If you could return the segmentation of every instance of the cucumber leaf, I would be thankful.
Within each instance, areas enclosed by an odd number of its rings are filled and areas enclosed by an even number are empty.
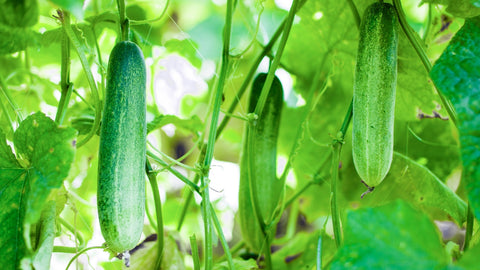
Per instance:
[[[17,52],[23,50],[29,46],[33,46],[39,44],[40,34],[36,32],[29,28],[15,27],[3,24],[0,24],[0,36],[3,36],[0,40],[0,54],[8,54]]]
[[[21,269],[50,269],[50,262],[52,254],[55,235],[55,231],[56,203],[52,200],[47,203],[42,213],[41,220],[39,223],[39,234],[40,234],[37,245],[36,250],[31,257],[27,257],[23,259],[21,264],[23,268]]]
[[[477,244],[477,245],[470,249],[466,251],[462,257],[461,258],[457,265],[461,269],[469,270],[473,270],[478,268],[478,259],[480,255],[480,245]]]
[[[11,147],[7,144],[5,134],[0,133],[0,177],[1,181],[0,190],[0,215],[0,232],[4,237],[0,239],[0,246],[4,248],[4,252],[0,259],[0,265],[14,265],[16,269],[24,257],[30,257],[34,252],[30,237],[30,227],[39,221],[48,198],[54,191],[60,187],[63,181],[67,177],[75,152],[75,143],[76,131],[72,128],[57,127],[53,121],[42,113],[36,113],[26,118],[14,133],[14,141],[17,157],[13,154]],[[44,246],[39,242],[38,247],[43,247],[41,253],[42,262],[49,250],[48,245]],[[49,242],[51,232],[45,228],[44,237],[45,243]],[[52,223],[50,219],[42,219],[46,222]],[[38,239],[42,240],[41,234]]]
[[[335,249],[334,241],[323,231],[314,231],[316,232],[308,233],[303,232],[297,234],[276,252],[272,256],[272,261],[275,266],[275,269],[281,270],[311,269],[316,264],[319,238],[322,238],[320,247],[323,265],[330,261],[333,256]]]
[[[480,4],[478,0],[424,0],[425,3],[439,4],[447,6],[446,11],[456,17],[468,18],[480,15]]]
[[[175,115],[158,115],[152,121],[147,124],[147,133],[149,133],[156,129],[160,128],[168,124],[173,124],[175,127],[184,129],[191,132],[196,133],[203,130],[203,124],[199,117],[195,115],[188,119],[182,119]]]
[[[460,149],[463,166],[463,176],[465,181],[469,199],[477,219],[480,218],[480,150],[479,148],[480,142],[480,49],[478,45],[480,42],[480,17],[476,17],[471,19],[467,19],[464,25],[457,33],[441,56],[436,62],[431,71],[431,77],[440,91],[452,102],[457,114],[457,126],[459,131]]]
[[[422,210],[426,213],[433,219],[448,219],[448,216],[452,217],[458,224],[462,224],[466,219],[466,215],[467,207],[466,203],[462,200],[434,174],[427,168],[419,164],[413,160],[401,154],[395,152],[390,171],[385,180],[371,193],[365,196],[361,203],[372,206],[386,203],[398,199],[407,200],[418,209]]]
[[[39,17],[39,11],[38,4],[37,0],[5,0],[1,1],[0,8],[0,23],[16,27],[27,27],[35,25],[38,21]]]
[[[347,215],[344,231],[344,242],[331,264],[331,269],[369,269],[438,269],[447,266],[448,262],[446,254],[441,242],[439,233],[429,218],[424,214],[417,211],[403,201],[397,201],[375,208],[366,208],[350,211]]]

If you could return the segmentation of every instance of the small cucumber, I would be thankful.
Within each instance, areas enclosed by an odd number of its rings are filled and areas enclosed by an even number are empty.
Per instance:
[[[372,188],[381,183],[389,171],[393,155],[393,143],[395,100],[397,69],[397,55],[398,33],[397,18],[395,10],[391,4],[377,2],[367,7],[361,24],[354,84],[353,105],[353,160],[357,172],[366,185]]]
[[[243,150],[240,167],[239,215],[242,234],[248,246],[257,251],[260,251],[265,234],[261,228],[267,226],[272,222],[282,196],[283,196],[284,184],[276,177],[277,143],[281,114],[283,103],[283,89],[280,80],[275,77],[268,95],[263,111],[256,121],[256,125],[254,129],[252,124],[247,124]],[[267,74],[263,73],[257,76],[253,83],[249,103],[248,113],[253,113],[265,82]],[[259,220],[264,223],[260,225]],[[257,209],[260,213],[255,213]],[[254,137],[253,141],[249,140]]]
[[[101,126],[99,153],[97,202],[101,231],[110,250],[120,253],[134,248],[138,242],[143,229],[145,209],[145,171],[146,149],[146,68],[142,52],[136,44],[128,41],[122,41],[115,45],[110,55],[107,73],[106,95]]]

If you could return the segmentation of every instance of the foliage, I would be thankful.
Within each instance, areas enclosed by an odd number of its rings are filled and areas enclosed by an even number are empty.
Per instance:
[[[130,269],[256,269],[260,267],[278,269],[477,269],[480,249],[478,222],[480,215],[479,136],[479,71],[480,3],[475,0],[426,0],[420,5],[414,0],[392,0],[399,19],[393,162],[385,180],[369,193],[354,168],[352,154],[351,104],[361,15],[376,0],[210,1],[12,0],[2,0],[0,4],[0,178],[1,265],[6,269],[126,269],[125,263],[130,263]],[[140,244],[128,254],[109,254],[99,227],[96,201],[100,118],[105,94],[109,54],[116,43],[124,38],[135,42],[144,53],[147,70],[147,107],[146,212]],[[275,75],[279,78],[285,92],[279,127],[276,162],[277,177],[285,186],[284,190],[263,190],[256,196],[270,192],[282,193],[275,220],[262,227],[276,226],[271,240],[257,239],[265,247],[255,251],[245,245],[239,226],[238,203],[241,152],[246,141],[244,128],[261,114]],[[267,73],[257,105],[251,114],[247,102],[254,76]],[[251,209],[251,222],[259,222],[257,210]]]

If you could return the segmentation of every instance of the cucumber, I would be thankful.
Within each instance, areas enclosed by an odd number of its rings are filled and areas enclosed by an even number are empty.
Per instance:
[[[365,9],[360,29],[360,33],[354,83],[353,106],[353,135],[352,139],[353,149],[353,160],[357,172],[366,185],[372,189],[383,181],[391,166],[393,154],[393,143],[395,100],[397,69],[397,56],[398,34],[397,16],[394,8],[391,4],[376,2]]]
[[[280,80],[275,77],[268,95],[263,111],[256,121],[256,126],[254,129],[251,123],[247,125],[240,168],[239,213],[240,225],[243,236],[248,246],[256,251],[260,251],[266,232],[262,229],[271,224],[275,216],[280,200],[283,195],[284,185],[276,176],[277,144],[281,114],[283,103],[283,89]],[[261,73],[254,80],[250,97],[248,112],[253,113],[265,82],[267,74]],[[251,132],[255,132],[251,138]],[[254,137],[253,141],[249,140]]]
[[[145,209],[145,171],[146,149],[146,68],[142,52],[136,44],[128,41],[122,41],[115,45],[110,55],[107,73],[106,93],[100,135],[97,201],[101,231],[110,250],[119,253],[127,251],[135,247],[139,240],[143,229]]]

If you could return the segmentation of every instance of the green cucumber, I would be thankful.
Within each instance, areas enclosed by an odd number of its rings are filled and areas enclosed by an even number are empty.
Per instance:
[[[366,8],[361,25],[354,84],[353,105],[353,135],[352,139],[353,149],[353,160],[357,172],[366,185],[373,188],[382,182],[390,168],[393,155],[393,143],[395,100],[397,69],[397,55],[398,33],[397,16],[394,8],[391,4],[377,2]]]
[[[255,121],[256,123],[255,129],[251,123],[247,124],[240,169],[239,212],[240,225],[243,237],[249,247],[260,252],[266,232],[262,229],[270,225],[275,217],[276,211],[283,195],[284,185],[276,176],[277,144],[281,114],[283,103],[283,89],[280,80],[275,76],[262,113]],[[263,73],[257,76],[253,83],[250,98],[248,112],[253,113],[265,82],[267,74]],[[253,141],[249,140],[253,137]]]
[[[98,168],[98,179],[97,202],[101,231],[110,250],[119,253],[127,251],[135,247],[139,240],[143,229],[145,209],[145,171],[146,149],[146,69],[143,55],[139,47],[134,43],[127,41],[123,41],[116,44],[111,53],[108,65],[105,103],[101,125]]]

